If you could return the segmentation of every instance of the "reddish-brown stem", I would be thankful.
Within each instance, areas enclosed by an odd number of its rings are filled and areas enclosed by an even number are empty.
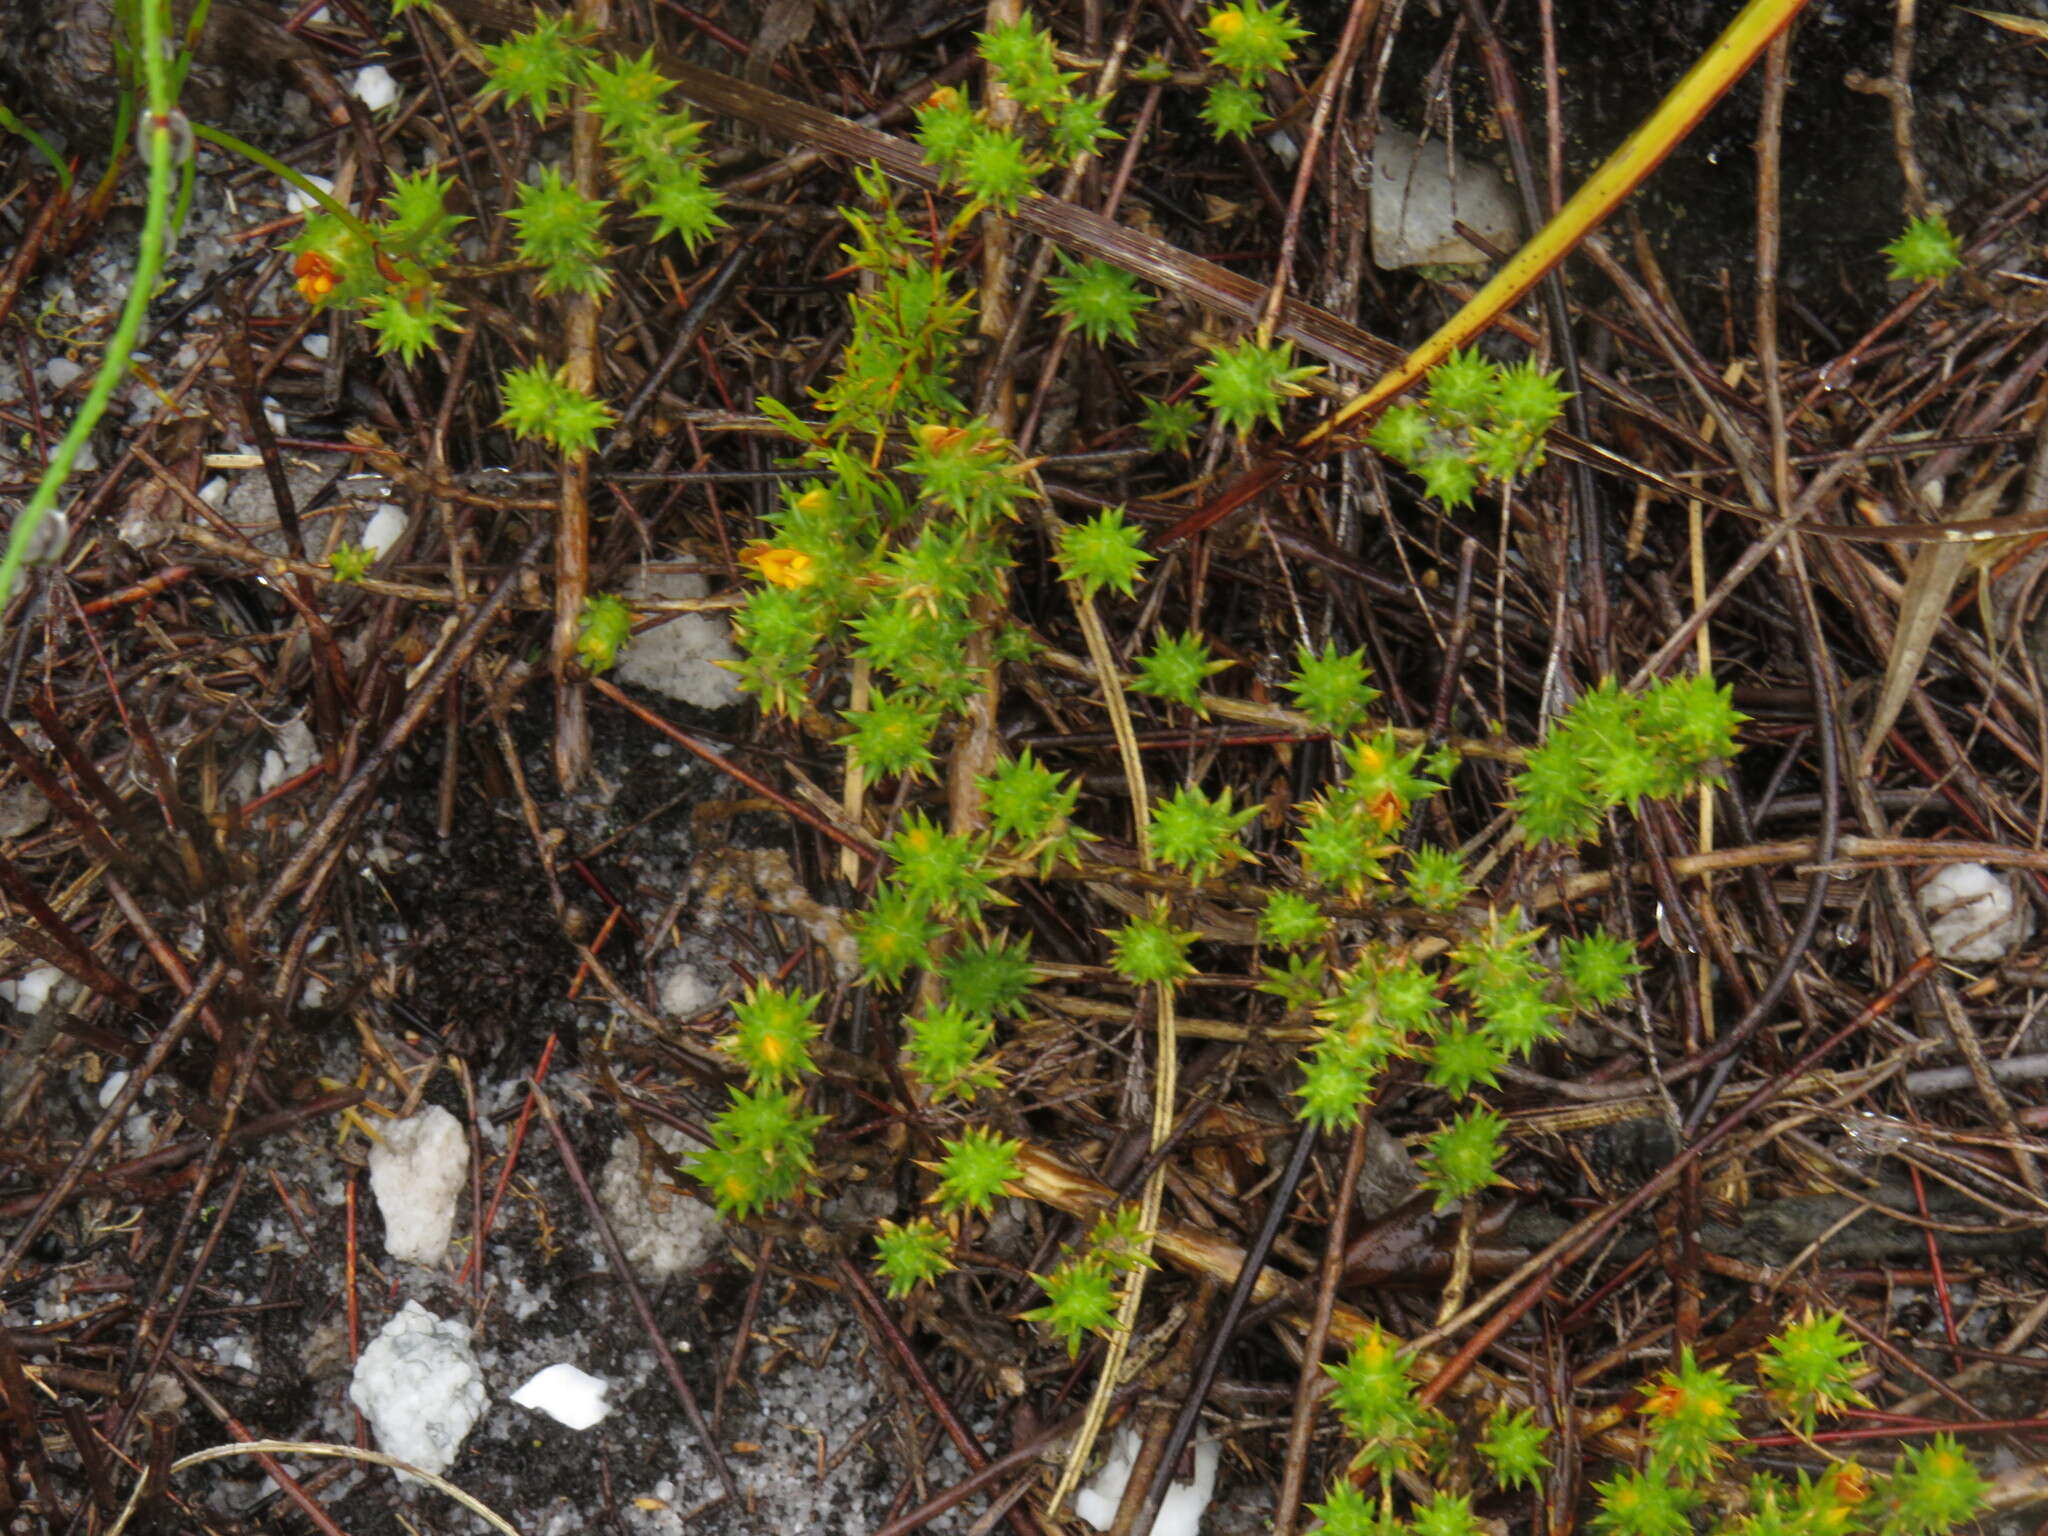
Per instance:
[[[1840,1045],[1890,1010],[1908,992],[1933,972],[1938,961],[1930,952],[1913,961],[1896,982],[1851,1020],[1755,1091],[1748,1099],[1685,1149],[1639,1189],[1559,1239],[1536,1274],[1474,1333],[1420,1392],[1424,1405],[1434,1405],[1470,1370],[1503,1333],[1543,1298],[1557,1272],[1615,1229],[1627,1217],[1670,1190],[1686,1170],[1724,1142],[1756,1112]]]

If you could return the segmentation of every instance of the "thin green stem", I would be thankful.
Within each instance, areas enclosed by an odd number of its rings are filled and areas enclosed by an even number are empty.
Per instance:
[[[175,179],[179,130],[183,126],[164,53],[165,20],[163,0],[140,6],[141,53],[150,108],[143,131],[150,170],[145,215],[131,287],[91,388],[11,532],[0,565],[0,605],[11,595],[43,522],[69,477],[76,458],[123,378],[164,263],[170,203]]]
[[[73,177],[70,169],[45,138],[25,123],[4,105],[0,103],[0,127],[21,136],[49,162],[59,179],[63,193],[68,198],[73,188]]]
[[[246,159],[285,181],[345,224],[353,234],[369,244],[376,245],[376,234],[368,224],[304,174],[253,145],[216,127],[194,124],[191,130],[194,136]]]

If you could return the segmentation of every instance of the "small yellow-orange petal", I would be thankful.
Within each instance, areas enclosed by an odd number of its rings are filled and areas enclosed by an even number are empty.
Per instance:
[[[743,553],[743,561],[754,568],[765,580],[776,586],[793,589],[807,585],[816,579],[815,563],[810,555],[800,550],[770,546],[753,546]]]

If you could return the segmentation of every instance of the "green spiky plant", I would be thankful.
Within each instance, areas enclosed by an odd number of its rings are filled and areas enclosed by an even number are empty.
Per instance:
[[[1640,1455],[1595,1484],[1592,1528],[1606,1536],[1695,1536],[1703,1511],[1715,1516],[1705,1528],[1722,1536],[1934,1536],[1965,1526],[1985,1510],[1988,1485],[1952,1436],[1940,1432],[1894,1456],[1889,1472],[1875,1475],[1854,1459],[1833,1459],[1818,1477],[1764,1474],[1735,1478],[1735,1448],[1745,1435],[1770,1427],[1747,1415],[1748,1389],[1729,1365],[1701,1365],[1690,1349],[1681,1349],[1676,1364],[1656,1374],[1639,1392],[1634,1422]],[[1340,1359],[1325,1366],[1330,1408],[1354,1448],[1347,1465],[1310,1508],[1326,1536],[1479,1536],[1471,1497],[1438,1488],[1398,1511],[1395,1478],[1403,1472],[1440,1467],[1477,1491],[1541,1490],[1550,1469],[1551,1432],[1532,1409],[1498,1401],[1467,1436],[1444,1411],[1422,1404],[1420,1361],[1375,1324]],[[1835,1416],[1858,1400],[1853,1384],[1865,1369],[1854,1340],[1843,1336],[1838,1318],[1810,1312],[1769,1339],[1755,1359],[1755,1373],[1770,1407],[1782,1422],[1809,1439],[1817,1418]]]
[[[860,172],[843,251],[861,277],[836,371],[804,401],[758,403],[794,444],[802,471],[746,554],[756,579],[735,619],[741,684],[761,705],[833,745],[849,815],[873,821],[881,871],[853,925],[863,983],[898,1032],[907,1133],[921,1141],[928,1213],[876,1225],[874,1259],[892,1299],[913,1299],[967,1262],[978,1230],[1023,1185],[1027,1149],[1004,1093],[1006,1042],[1041,980],[1023,929],[1003,917],[1025,883],[1085,873],[1091,843],[1126,830],[1151,851],[1164,889],[1103,929],[1095,970],[1104,985],[1168,996],[1226,941],[1200,923],[1203,902],[1229,903],[1249,917],[1265,992],[1315,1031],[1300,1057],[1294,1113],[1317,1130],[1352,1128],[1394,1071],[1431,1090],[1436,1123],[1418,1139],[1426,1191],[1441,1209],[1465,1205],[1507,1179],[1513,1134],[1489,1097],[1505,1068],[1631,992],[1636,964],[1628,941],[1599,932],[1556,938],[1487,894],[1459,851],[1419,840],[1414,819],[1461,766],[1385,722],[1362,650],[1302,645],[1286,682],[1288,730],[1332,744],[1337,774],[1300,806],[1239,805],[1229,784],[1193,779],[1167,787],[1129,829],[1081,827],[1078,782],[1024,750],[972,763],[961,815],[939,820],[927,800],[971,725],[971,705],[1040,642],[1013,614],[1011,584],[1040,491],[1010,442],[967,409],[958,375],[975,310],[962,265],[983,219],[1016,211],[1047,175],[1113,140],[1112,110],[1029,13],[980,35],[985,66],[1022,118],[1008,127],[957,87],[933,92],[918,112],[917,139],[956,205],[948,218],[904,208],[878,171]],[[592,195],[545,168],[503,212],[539,298],[608,290],[610,242],[620,223],[697,248],[720,224],[693,120],[671,110],[652,58],[605,58],[562,16],[488,48],[491,100],[547,123],[573,108],[600,118],[616,198]],[[1510,783],[1517,832],[1531,846],[1569,848],[1597,836],[1608,817],[1710,782],[1734,750],[1739,717],[1711,678],[1684,675],[1636,695],[1602,682],[1553,723]],[[802,1199],[819,1185],[818,998],[756,983],[737,1001],[722,1047],[739,1075],[688,1167],[721,1212],[740,1220]],[[312,303],[357,309],[381,351],[414,362],[462,324],[449,184],[424,173],[397,181],[375,221],[324,204],[294,246],[299,287]],[[1530,359],[1502,366],[1470,350],[1447,357],[1418,401],[1385,412],[1370,440],[1447,508],[1534,472],[1564,400],[1555,376]],[[1471,1497],[1440,1486],[1397,1516],[1392,1480],[1440,1467],[1455,1436],[1420,1396],[1404,1346],[1377,1328],[1330,1371],[1332,1407],[1361,1449],[1317,1510],[1329,1530],[1474,1536]],[[1600,1485],[1598,1528],[1625,1536],[1684,1536],[1727,1461],[1742,1392],[1721,1369],[1684,1355],[1644,1398],[1645,1459]],[[1955,1443],[1937,1437],[1851,1501],[1851,1479],[1754,1484],[1736,1531],[1932,1536],[1974,1513],[1983,1485]],[[1185,452],[1207,413],[1237,437],[1280,426],[1312,376],[1282,343],[1251,336],[1219,340],[1171,397],[1146,401],[1142,430],[1159,452]],[[1034,1278],[1045,1301],[1021,1313],[1071,1354],[1115,1330],[1119,1284],[1152,1262],[1139,1208],[1107,1214]],[[1294,63],[1303,32],[1286,4],[1246,0],[1206,10],[1207,120],[1219,137],[1250,134],[1265,117],[1264,85]],[[1137,599],[1158,562],[1126,507],[1045,521],[1046,556],[1083,605]],[[1800,1434],[1855,1400],[1855,1353],[1823,1313],[1784,1330],[1757,1365],[1766,1398]],[[1205,719],[1228,658],[1195,627],[1155,634],[1128,676],[1097,679],[1137,708]],[[595,447],[613,416],[541,358],[504,376],[502,425],[568,455]],[[1130,343],[1152,300],[1118,267],[1063,258],[1048,284],[1050,317],[1097,347]],[[1497,1403],[1470,1439],[1485,1476],[1503,1490],[1539,1485],[1548,1469],[1545,1430],[1529,1409]],[[631,632],[625,605],[599,595],[585,609],[578,650],[593,673],[612,665]],[[1426,916],[1443,944],[1338,939],[1378,912]],[[1945,227],[1911,229],[1891,255],[1902,276],[1940,276]]]

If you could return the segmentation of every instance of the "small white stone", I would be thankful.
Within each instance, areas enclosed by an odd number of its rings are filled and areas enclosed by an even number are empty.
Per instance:
[[[1939,868],[1916,892],[1917,903],[1928,924],[1933,949],[1941,959],[1973,963],[2001,961],[2030,940],[2036,927],[2032,906],[2020,897],[2007,878],[1978,863],[1958,863]]]
[[[287,185],[285,191],[285,207],[291,213],[305,213],[318,207],[318,202],[294,185]],[[333,190],[333,180],[314,174],[305,173],[305,179],[325,193],[331,194]]]
[[[318,756],[317,744],[310,727],[303,717],[295,717],[275,730],[276,748],[264,753],[258,776],[259,793],[267,793],[297,776],[313,765]]]
[[[408,519],[402,507],[389,504],[380,504],[363,528],[360,541],[361,546],[375,557],[380,557],[402,538],[408,526]]]
[[[462,1441],[484,1412],[486,1397],[482,1376],[471,1347],[469,1329],[457,1321],[439,1319],[411,1300],[361,1352],[351,1382],[349,1398],[370,1422],[380,1448],[388,1454],[438,1476],[454,1462]]]
[[[412,1117],[386,1125],[380,1133],[382,1142],[370,1151],[369,1166],[372,1189],[386,1224],[386,1249],[394,1259],[426,1265],[439,1264],[449,1247],[458,1198],[466,1183],[470,1149],[460,1123],[447,1110],[432,1106]]]
[[[41,1012],[52,995],[65,980],[64,972],[47,965],[35,965],[26,970],[18,980],[0,984],[0,995],[6,995],[20,1013],[32,1016]]]
[[[1100,1531],[1110,1529],[1136,1464],[1140,1443],[1137,1433],[1127,1425],[1118,1430],[1112,1440],[1103,1467],[1074,1495],[1074,1511]],[[1197,1536],[1204,1512],[1212,1499],[1219,1461],[1219,1444],[1210,1440],[1195,1443],[1193,1482],[1172,1482],[1148,1536]]]
[[[610,1411],[606,1398],[608,1383],[568,1363],[560,1363],[543,1368],[513,1395],[512,1400],[517,1405],[545,1413],[568,1428],[579,1431],[588,1429],[604,1419]]]
[[[723,1223],[715,1211],[668,1183],[675,1175],[643,1176],[638,1142],[631,1136],[616,1137],[598,1185],[599,1200],[630,1265],[644,1280],[658,1281],[702,1267],[716,1252],[723,1237]],[[666,1126],[654,1126],[651,1133],[662,1149],[680,1157],[692,1145],[679,1133]]]
[[[308,332],[301,340],[302,348],[313,358],[325,360],[329,355],[331,338],[326,332]]]
[[[721,708],[738,702],[744,697],[737,677],[719,663],[737,659],[727,618],[721,614],[687,613],[667,617],[664,622],[633,638],[622,651],[618,667],[620,680],[705,709]],[[702,597],[707,589],[701,577],[686,574],[666,575],[641,572],[626,585],[624,595],[628,603],[644,599],[690,599]]]
[[[51,390],[60,393],[65,390],[83,374],[84,370],[81,364],[61,355],[54,355],[45,362],[43,371]]]
[[[379,111],[395,102],[399,94],[397,83],[386,68],[381,65],[372,65],[359,71],[354,75],[351,86],[352,93],[372,112]]]
[[[1490,259],[1457,232],[1455,225],[1461,222],[1499,249],[1513,248],[1519,227],[1515,205],[1501,176],[1490,167],[1453,154],[1440,139],[1424,143],[1414,135],[1383,122],[1376,132],[1371,195],[1371,233],[1375,264],[1385,269],[1430,265],[1473,265]]]
[[[707,978],[699,967],[685,960],[680,962],[661,976],[659,984],[659,1000],[664,1014],[671,1019],[689,1018],[703,1012],[719,1001],[720,993],[715,983]]]

